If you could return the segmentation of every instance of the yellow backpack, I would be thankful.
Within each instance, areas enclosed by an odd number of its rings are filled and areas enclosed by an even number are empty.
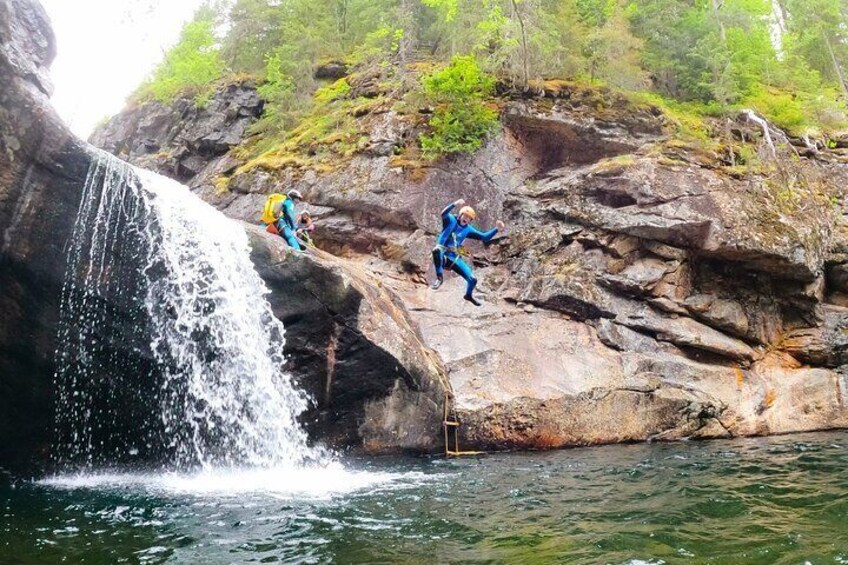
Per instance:
[[[260,221],[269,225],[274,224],[279,218],[282,212],[284,202],[287,198],[287,196],[283,194],[275,193],[268,196],[264,208]]]

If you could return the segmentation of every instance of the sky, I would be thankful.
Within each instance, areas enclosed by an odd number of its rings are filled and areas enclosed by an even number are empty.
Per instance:
[[[52,101],[59,114],[77,135],[85,140],[100,120],[119,112],[124,106],[127,98],[150,73],[161,59],[164,51],[176,42],[183,24],[190,19],[203,0],[40,0],[50,17],[56,35],[58,54],[51,68],[55,88]]]

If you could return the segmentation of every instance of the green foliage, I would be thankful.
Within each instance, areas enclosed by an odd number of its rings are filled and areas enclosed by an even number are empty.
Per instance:
[[[746,103],[760,114],[779,127],[789,131],[797,131],[807,123],[803,105],[796,97],[784,92],[764,90],[755,96],[751,97]]]
[[[286,71],[290,71],[282,54],[278,51],[267,57],[265,82],[256,89],[265,102],[265,111],[261,120],[254,126],[253,131],[269,134],[278,133],[294,125],[307,105],[307,100],[299,94],[296,79]]]
[[[317,170],[329,171],[367,145],[368,139],[363,133],[356,117],[386,107],[386,98],[352,98],[350,86],[345,78],[315,92],[311,109],[303,115],[299,123],[288,131],[280,132],[274,136],[264,136],[251,146],[239,148],[239,156],[247,160],[241,172],[259,167],[272,170],[286,167],[299,168],[308,167]]]
[[[427,76],[422,81],[426,99],[435,106],[435,112],[429,122],[430,133],[421,137],[421,145],[426,157],[435,158],[444,154],[473,152],[481,147],[485,138],[498,127],[498,113],[484,103],[486,98],[491,95],[494,87],[494,78],[482,72],[474,57],[454,57],[450,65]]]
[[[712,135],[706,119],[720,112],[718,108],[700,103],[684,102],[666,98],[656,93],[640,92],[631,94],[629,97],[632,102],[638,105],[652,106],[660,109],[676,128],[677,136],[682,139],[702,143],[707,143]]]
[[[314,76],[316,65],[330,60],[346,62],[358,76],[370,76],[385,91],[412,98],[420,74],[450,62],[445,68],[425,78],[421,98],[436,109],[420,142],[427,156],[474,150],[497,124],[492,79],[516,91],[526,91],[550,78],[614,86],[647,103],[661,107],[684,140],[706,142],[711,137],[706,118],[751,108],[796,135],[828,136],[847,128],[848,3],[844,0],[469,0],[222,0],[201,10],[137,96],[167,102],[189,93],[203,104],[226,71],[256,77],[266,112],[252,130],[268,140],[260,142],[272,148],[298,131],[320,132],[318,140],[333,136],[323,126],[349,128],[347,120],[321,120],[321,111],[334,113],[351,102],[348,82],[328,85]],[[418,116],[418,101],[405,102],[409,116]],[[321,127],[304,129],[304,120],[320,120]],[[778,27],[772,10],[782,8],[782,26]],[[226,30],[222,37],[215,37],[215,30]]]
[[[432,8],[434,8],[440,11],[446,22],[453,22],[459,12],[459,8],[460,0],[422,0],[424,4]]]
[[[392,28],[384,26],[366,35],[362,43],[355,49],[350,57],[350,61],[355,64],[364,65],[375,63],[385,63],[394,55],[398,52],[400,43],[405,32],[399,28]]]
[[[346,79],[342,78],[331,85],[318,90],[315,94],[315,99],[318,103],[325,104],[338,100],[347,96],[350,91],[350,86]]]
[[[268,57],[273,55],[283,39],[283,28],[285,21],[285,13],[274,3],[264,0],[236,0],[228,14],[229,30],[222,42],[221,55],[227,65],[238,72],[261,74],[266,67]]]
[[[214,32],[215,21],[213,15],[207,10],[201,10],[193,21],[184,26],[177,44],[166,53],[164,59],[154,71],[151,79],[140,87],[137,97],[143,100],[152,98],[164,103],[170,103],[178,97],[187,93],[195,94],[198,105],[203,106],[214,91],[214,84],[223,76],[224,68]]]

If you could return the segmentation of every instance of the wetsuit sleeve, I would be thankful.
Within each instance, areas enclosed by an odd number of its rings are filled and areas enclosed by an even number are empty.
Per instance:
[[[451,211],[455,208],[455,203],[451,203],[443,209],[441,213],[441,216],[443,220],[447,220],[449,216]]]
[[[296,229],[296,223],[294,206],[292,202],[289,200],[284,204],[283,211],[284,220],[290,229]]]
[[[471,226],[469,231],[467,235],[468,238],[482,241],[484,243],[489,243],[495,236],[498,232],[498,228],[493,228],[490,230],[485,232],[481,232],[472,226]]]

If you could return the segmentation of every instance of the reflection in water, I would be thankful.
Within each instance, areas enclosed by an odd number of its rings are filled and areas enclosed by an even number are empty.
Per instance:
[[[840,433],[721,442],[620,446],[525,454],[501,454],[461,460],[423,459],[382,459],[302,474],[160,475],[108,475],[58,478],[35,484],[0,485],[0,562],[53,563],[66,556],[68,561],[173,563],[292,562],[444,562],[449,561],[605,563],[848,563],[848,454],[848,433]]]

